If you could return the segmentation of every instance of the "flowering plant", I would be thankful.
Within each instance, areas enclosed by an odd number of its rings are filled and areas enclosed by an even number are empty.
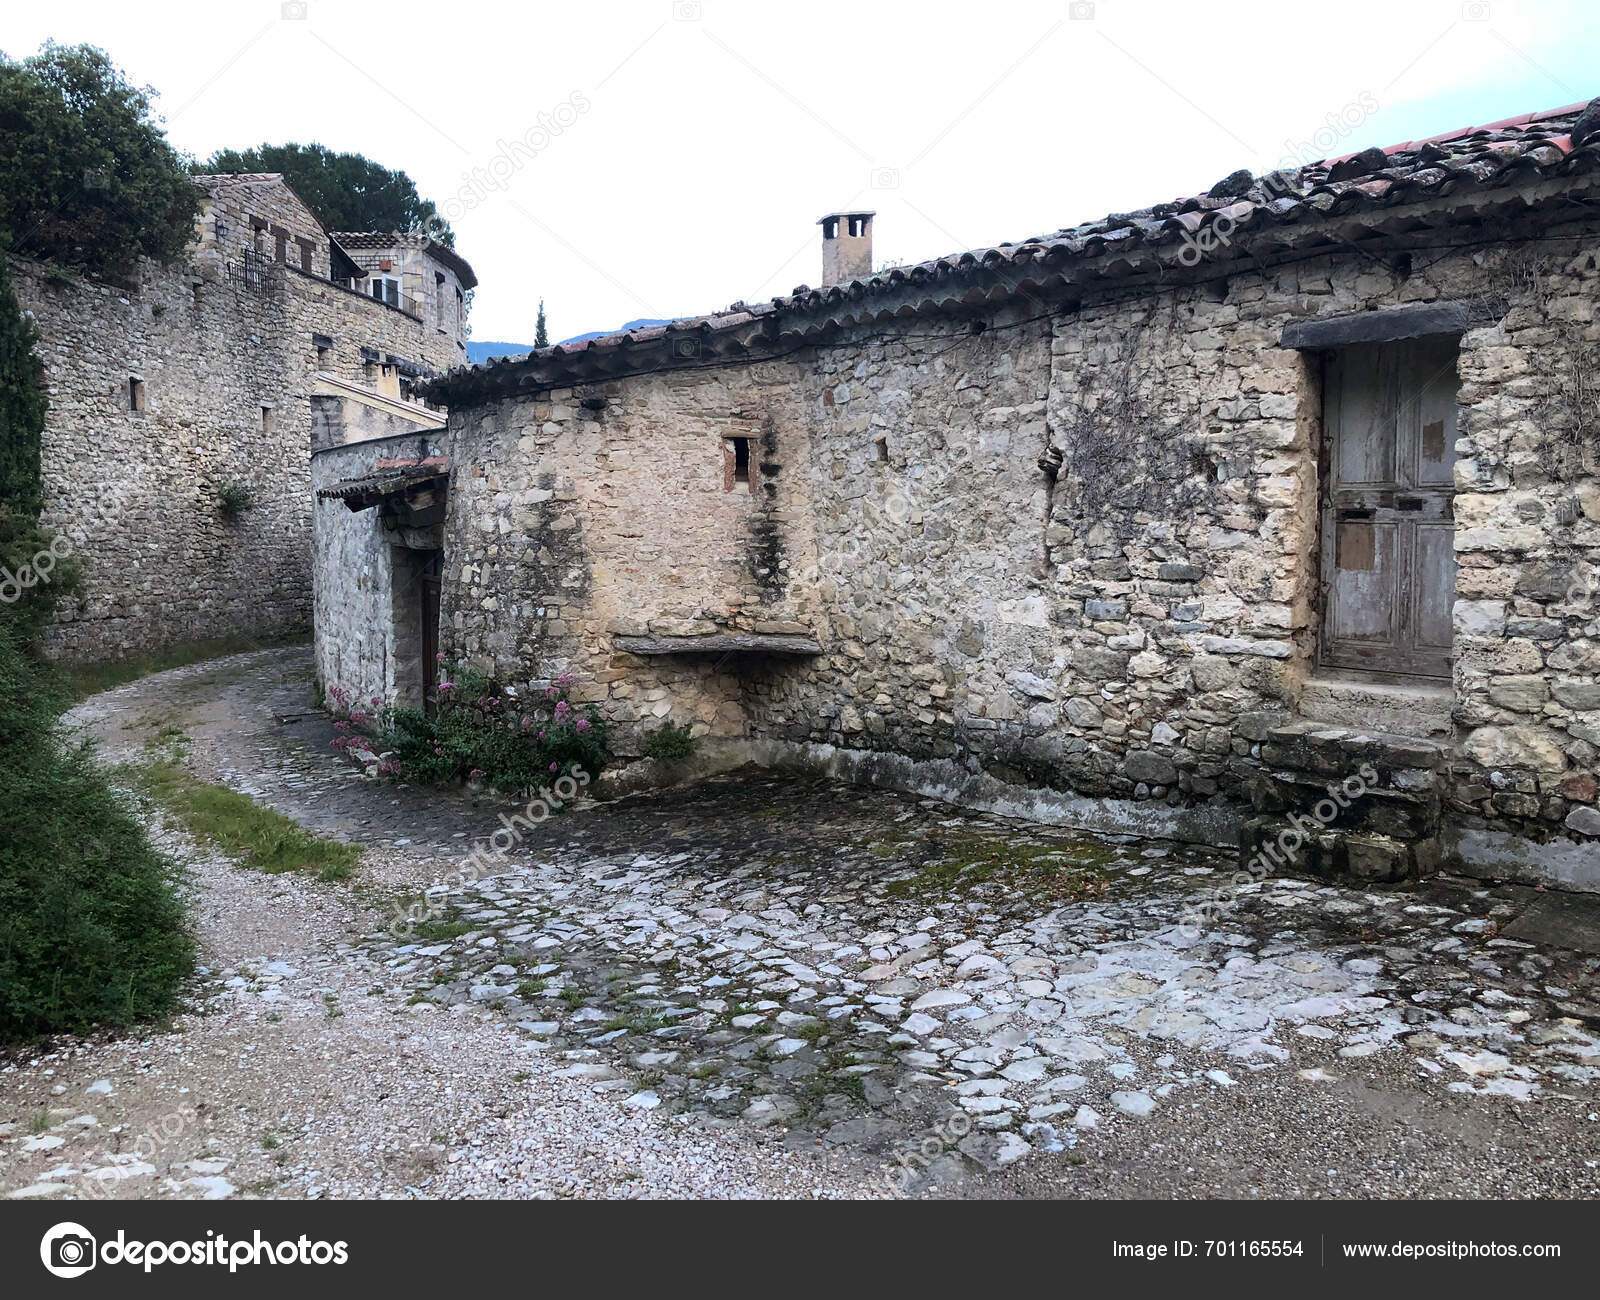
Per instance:
[[[470,779],[483,781],[499,792],[522,794],[581,768],[592,777],[602,771],[608,759],[609,722],[593,704],[573,704],[574,676],[565,673],[525,698],[465,665],[442,662],[434,717],[416,709],[384,709],[378,748],[387,755],[393,776],[425,783],[442,783]]]

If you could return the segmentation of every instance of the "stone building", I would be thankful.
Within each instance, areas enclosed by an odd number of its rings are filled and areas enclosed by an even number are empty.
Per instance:
[[[188,259],[172,266],[143,263],[131,285],[101,283],[48,264],[11,259],[17,296],[38,327],[49,407],[43,449],[47,526],[69,538],[87,573],[85,595],[63,610],[48,640],[53,654],[81,660],[111,659],[187,641],[232,637],[263,638],[301,631],[311,622],[310,447],[442,424],[443,412],[419,399],[414,388],[465,359],[465,296],[475,282],[469,265],[451,250],[404,234],[347,236],[358,249],[344,250],[278,174],[198,176],[204,197]],[[387,290],[388,267],[408,268],[405,294]]]
[[[451,412],[443,439],[319,453],[319,528],[365,527],[366,554],[392,574],[417,568],[377,553],[385,538],[412,537],[437,575],[441,648],[522,687],[569,669],[618,717],[625,751],[662,719],[686,722],[729,761],[792,762],[1072,824],[1224,842],[1288,847],[1310,866],[1385,880],[1440,865],[1600,891],[1600,614],[1600,414],[1594,391],[1600,270],[1600,100],[1268,175],[1232,174],[1205,193],[1021,241],[873,274],[868,212],[824,217],[824,262],[841,280],[764,303],[454,371],[424,390]],[[363,693],[425,687],[425,665],[396,673],[392,659],[419,653],[424,632],[371,627],[372,606],[353,592],[318,612],[319,670]],[[332,585],[349,551],[320,548],[318,567]],[[383,640],[382,653],[339,657],[360,636]]]

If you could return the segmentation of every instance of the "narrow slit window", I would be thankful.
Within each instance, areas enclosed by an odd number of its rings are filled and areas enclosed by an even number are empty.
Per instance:
[[[270,405],[262,405],[260,409],[261,417],[261,431],[265,433],[271,431],[273,427],[273,407]]]
[[[129,410],[143,413],[146,409],[146,401],[144,381],[137,377],[130,377],[128,383]]]
[[[746,436],[734,436],[723,439],[724,491],[732,491],[737,484],[744,484],[753,492],[750,453],[750,439]]]

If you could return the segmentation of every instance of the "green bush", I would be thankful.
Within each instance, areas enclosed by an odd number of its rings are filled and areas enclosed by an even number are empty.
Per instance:
[[[47,42],[38,54],[19,62],[0,57],[0,224],[12,237],[14,253],[84,267],[96,275],[126,277],[141,255],[169,263],[180,257],[191,239],[201,197],[182,160],[169,145],[154,111],[152,90],[133,86],[104,52],[89,45],[60,46]]]
[[[23,315],[11,285],[5,255],[8,235],[0,228],[0,509],[7,508],[30,522],[43,506],[40,476],[41,441],[45,420],[45,401],[38,375],[40,364],[32,351],[38,339],[35,329]]]
[[[646,734],[643,740],[643,749],[647,756],[661,762],[677,762],[691,757],[698,745],[688,726],[667,722],[657,729]]]
[[[226,484],[220,487],[217,493],[219,508],[223,516],[231,520],[237,520],[254,505],[253,495],[247,485],[235,482]]]
[[[0,612],[0,1039],[60,1031],[82,1031],[101,1024],[122,1025],[172,1010],[180,984],[193,968],[194,948],[179,895],[178,867],[152,847],[128,802],[111,787],[86,746],[71,744],[58,730],[55,716],[61,694],[52,687],[49,670],[30,653],[18,619]]]
[[[58,600],[75,589],[79,576],[68,546],[39,528],[39,435],[45,416],[31,340],[5,279],[0,256],[0,569],[0,750],[0,1040],[124,1023],[170,1011],[194,960],[175,864],[152,848],[134,811],[112,788],[86,747],[72,742],[59,731],[58,716],[70,698],[65,682],[38,654],[37,642]]]
[[[351,702],[348,692],[336,686],[328,691],[335,708],[347,712],[333,745],[346,749],[361,738],[356,728],[372,726],[379,732],[374,744],[384,756],[380,769],[387,775],[434,785],[475,778],[504,793],[523,795],[582,769],[592,779],[608,764],[609,725],[596,707],[571,704],[572,677],[563,674],[532,699],[519,699],[485,676],[458,665],[445,664],[434,718],[414,709],[367,709]]]

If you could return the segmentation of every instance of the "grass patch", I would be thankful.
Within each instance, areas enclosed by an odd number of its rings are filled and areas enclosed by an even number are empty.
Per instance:
[[[884,894],[891,898],[968,892],[990,882],[1000,883],[1008,894],[1055,899],[1083,899],[1106,892],[1114,878],[1109,867],[1119,859],[1116,848],[1086,836],[1051,843],[1019,842],[966,832],[937,838],[929,842],[929,854],[915,875],[888,883]]]
[[[60,668],[78,699],[125,684],[155,673],[237,653],[305,643],[305,636],[297,635],[275,639],[229,638],[182,643],[159,651],[118,660],[84,664],[65,664]]]
[[[607,1032],[623,1030],[629,1033],[641,1035],[662,1027],[667,1023],[662,1017],[655,1015],[634,1016],[614,1017],[602,1023],[602,1029]]]
[[[411,934],[412,940],[428,944],[449,941],[471,932],[475,927],[468,923],[452,921],[420,921],[413,928]]]
[[[348,879],[361,851],[356,846],[314,836],[288,818],[228,788],[196,780],[175,763],[162,761],[122,770],[143,793],[173,813],[191,835],[222,850],[243,865],[271,874],[307,870],[326,882]]]

